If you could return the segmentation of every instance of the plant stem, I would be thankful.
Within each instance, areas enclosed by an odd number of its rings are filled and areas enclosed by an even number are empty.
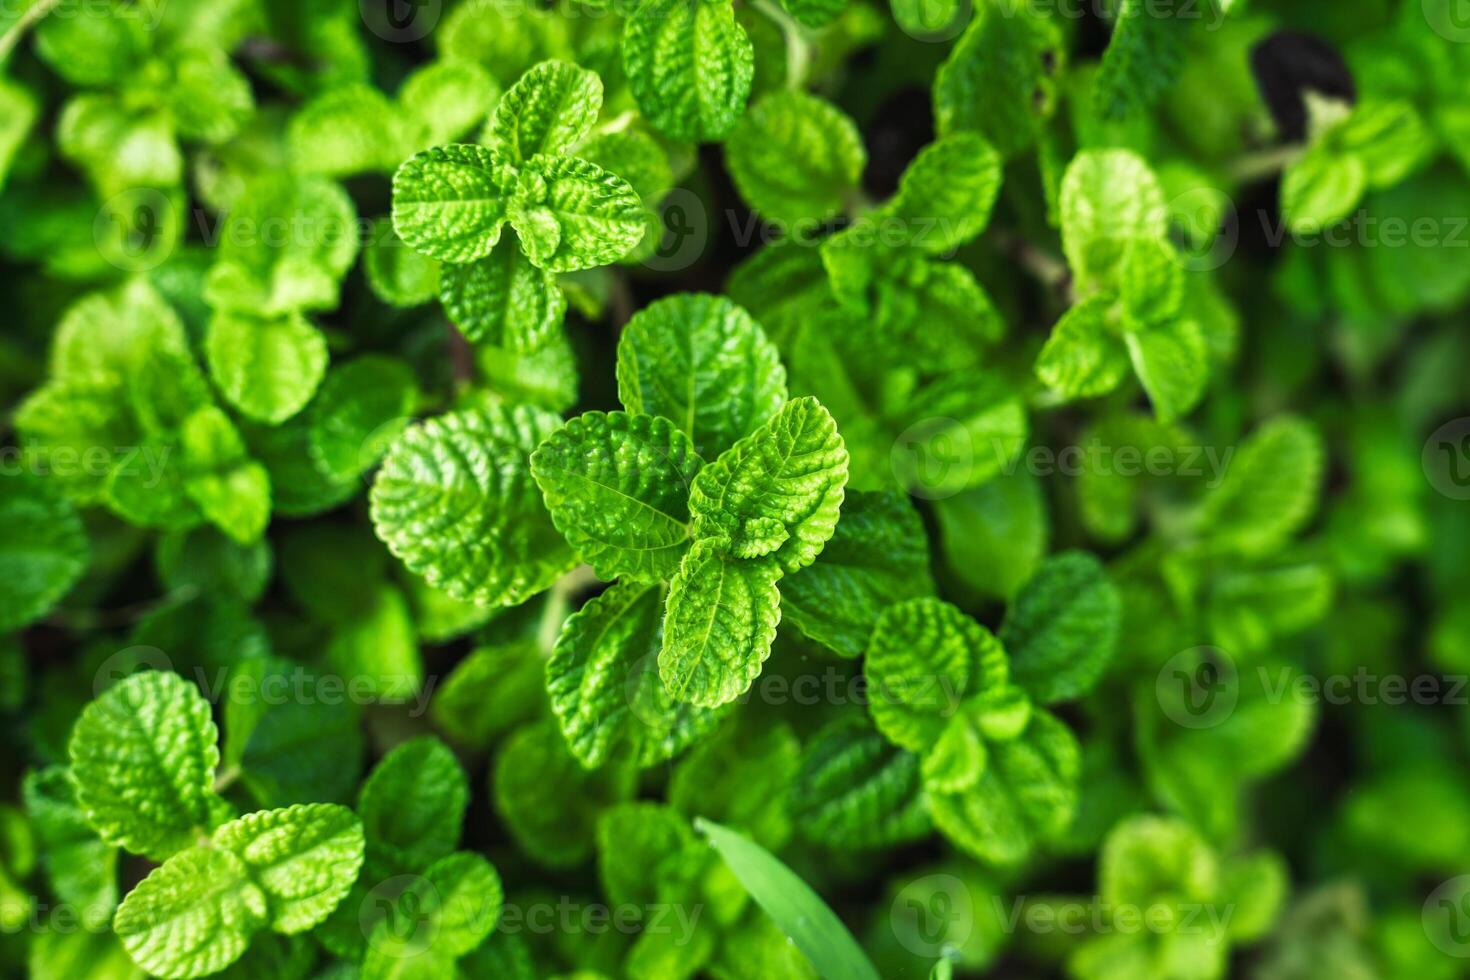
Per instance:
[[[1289,144],[1282,146],[1247,154],[1236,159],[1227,166],[1227,172],[1230,179],[1235,182],[1246,182],[1273,175],[1283,170],[1301,156],[1305,149],[1301,144]]]
[[[4,65],[26,31],[42,19],[60,4],[61,0],[39,0],[19,16],[16,21],[0,38],[0,66]]]
[[[598,581],[590,565],[582,564],[569,571],[554,583],[548,593],[537,636],[538,649],[548,656],[554,647],[564,622],[569,614],[570,599],[578,591]]]
[[[786,43],[787,85],[788,89],[799,90],[804,86],[811,58],[811,42],[807,30],[797,22],[778,4],[772,0],[752,0],[751,6],[771,20],[781,29]]]

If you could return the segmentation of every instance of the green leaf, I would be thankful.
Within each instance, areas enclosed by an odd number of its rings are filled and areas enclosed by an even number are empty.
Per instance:
[[[357,806],[366,840],[368,867],[376,875],[415,874],[452,852],[458,843],[470,793],[465,774],[454,754],[437,737],[423,736],[399,744],[376,765],[363,784]]]
[[[768,656],[779,619],[779,594],[775,585],[783,572],[775,559],[739,560],[724,554],[711,542],[699,541],[686,555],[669,588],[662,647],[658,660],[660,677],[672,698],[710,709],[731,701],[748,689]]]
[[[1186,15],[1184,11],[1162,13],[1148,5],[1146,0],[1123,0],[1118,8],[1111,38],[1092,88],[1094,106],[1106,118],[1117,119],[1153,104],[1174,84],[1184,65],[1191,25],[1204,19],[1202,14]]]
[[[785,371],[776,348],[748,313],[723,297],[687,292],[655,301],[634,315],[625,326],[617,350],[618,396],[629,413],[662,416],[678,424],[704,458],[713,460],[776,413],[786,401]]]
[[[403,109],[415,119],[421,132],[419,146],[439,145],[460,139],[484,121],[501,95],[500,86],[492,74],[478,64],[460,60],[439,60],[417,69],[404,81],[397,98]]]
[[[496,107],[489,126],[487,142],[502,152],[514,164],[525,164],[538,155],[550,157],[572,152],[587,135],[596,121],[602,105],[603,91],[601,80],[596,73],[562,61],[546,61],[533,66],[509,89]]]
[[[256,108],[249,79],[232,65],[226,53],[214,48],[191,46],[176,53],[171,60],[172,80],[168,90],[167,102],[181,136],[214,144],[222,143],[235,136]]]
[[[962,792],[975,785],[986,767],[987,752],[983,735],[970,713],[966,712],[950,716],[937,738],[923,755],[921,769],[925,786],[932,791],[946,793]]]
[[[1100,563],[1090,553],[1073,551],[1059,553],[1046,559],[1017,595],[1002,626],[999,638],[1010,656],[1013,679],[1042,704],[1074,699],[1091,691],[1110,664],[1120,630],[1122,609],[1120,598]]]
[[[702,465],[688,438],[666,419],[654,416],[591,412],[574,419],[548,437],[531,457],[531,467],[555,526],[584,562],[591,564],[600,577],[608,580],[625,577],[648,581],[668,579],[677,567],[689,540],[689,487]]]
[[[513,232],[498,243],[489,256],[474,262],[451,265],[444,268],[438,293],[446,314],[469,341],[531,353],[547,346],[564,320],[567,304],[566,295],[558,285],[556,275],[533,264],[522,250],[520,240]]]
[[[1109,833],[1100,853],[1098,879],[1100,898],[1112,904],[1132,904],[1145,909],[1156,901],[1183,901],[1212,902],[1220,895],[1219,866],[1215,854],[1195,830],[1181,820],[1140,814],[1122,822]]]
[[[522,248],[535,265],[550,272],[570,272],[615,262],[640,242],[647,228],[642,201],[627,181],[587,161],[574,158],[542,156],[526,161],[519,174],[507,214],[521,241]]]
[[[790,226],[806,223],[809,232],[817,223],[844,210],[849,196],[857,190],[866,160],[862,139],[853,120],[826,100],[793,89],[766,95],[742,117],[724,145],[728,169],[743,198],[766,220]]]
[[[510,162],[494,150],[471,144],[453,144],[422,151],[403,163],[394,174],[392,216],[395,230],[408,245],[444,262],[461,263],[488,256],[499,239],[515,181],[515,171]]]
[[[570,751],[586,769],[601,767],[620,748],[630,747],[642,767],[671,758],[714,727],[718,716],[714,712],[675,701],[668,695],[657,674],[656,659],[663,643],[664,588],[623,581],[594,598],[568,619],[545,667],[545,688]]]
[[[788,805],[788,793],[799,764],[801,747],[792,729],[783,722],[752,721],[749,716],[736,713],[711,736],[700,742],[680,760],[668,785],[668,803],[685,815],[718,819],[770,849],[780,849],[790,839],[793,827]]]
[[[1019,737],[1003,741],[987,741],[988,763],[978,782],[960,793],[930,792],[929,799],[931,814],[941,832],[964,851],[984,862],[1007,866],[1023,861],[1037,844],[1062,834],[1071,823],[1077,805],[1080,756],[1077,741],[1066,725],[1040,709],[1032,710],[1029,724]]]
[[[708,143],[725,137],[742,114],[754,77],[754,50],[747,35],[736,21],[730,0],[645,0],[626,24],[622,46],[623,64],[631,89],[644,116],[663,134],[673,139]]]
[[[369,353],[332,369],[308,411],[310,431],[310,453],[319,471],[335,482],[353,479],[376,464],[407,424],[418,395],[416,378],[408,364],[394,358]]]
[[[974,238],[985,228],[1001,184],[1001,158],[989,141],[975,133],[957,132],[928,145],[911,161],[901,177],[897,194],[880,209],[884,219],[902,221],[915,231],[913,245],[934,254],[947,252]],[[932,234],[922,231],[933,226]]]
[[[894,745],[860,715],[829,724],[808,743],[790,792],[792,818],[803,837],[812,842],[840,848],[865,849],[890,846],[920,839],[931,831],[917,755]]]
[[[1146,162],[1131,151],[1119,149],[1082,151],[1065,170],[1060,193],[1060,210],[1063,250],[1079,285],[1115,285],[1129,243],[1138,238],[1164,239],[1165,212],[1162,188]]]
[[[243,955],[252,934],[267,923],[270,913],[265,893],[250,878],[247,866],[231,851],[193,845],[156,868],[127,895],[114,918],[113,929],[134,962],[154,976],[166,978],[196,977],[220,971]]]
[[[1094,397],[1105,394],[1116,388],[1128,372],[1127,350],[1114,331],[1111,319],[1116,301],[1111,294],[1096,294],[1081,301],[1067,310],[1053,328],[1050,336],[1038,355],[1035,367],[1037,376],[1046,384],[1069,399]]]
[[[868,708],[880,732],[896,744],[912,751],[924,751],[934,743],[963,699],[1006,683],[1008,672],[1004,649],[990,632],[954,606],[935,598],[917,598],[889,606],[879,617],[869,641],[864,667],[872,692]]]
[[[892,427],[903,428],[890,453],[891,472],[913,493],[939,499],[985,483],[1010,467],[1025,445],[1028,428],[1026,411],[1019,393],[996,373],[976,371],[950,373],[912,395],[902,407]]]
[[[654,204],[673,184],[674,178],[669,155],[657,139],[642,128],[628,128],[599,134],[590,139],[578,149],[576,155],[626,179],[646,204]]]
[[[711,821],[696,819],[695,828],[708,838],[743,886],[824,977],[841,977],[856,980],[878,980],[879,975],[843,923],[810,887],[769,852],[739,834]]]
[[[37,54],[68,82],[78,86],[106,86],[121,82],[132,72],[140,68],[148,55],[149,39],[146,18],[137,11],[121,4],[107,3],[97,4],[74,0],[65,0],[37,24],[35,34]],[[20,12],[23,8],[7,11],[7,18]]]
[[[1316,509],[1325,463],[1321,438],[1307,422],[1291,416],[1281,416],[1263,425],[1241,445],[1219,486],[1211,491],[1201,505],[1199,518],[1216,547],[1246,554],[1263,554],[1274,550],[1306,523]]]
[[[494,929],[502,910],[503,892],[498,873],[484,857],[476,853],[459,852],[440,859],[426,869],[396,900],[396,908],[413,911],[415,926],[405,937],[401,923],[392,915],[386,916],[376,924],[362,968],[363,977],[433,976],[433,972],[418,973],[430,965],[464,956],[479,946]]]
[[[615,805],[602,813],[597,826],[598,854],[598,875],[607,898],[617,906],[649,905],[664,902],[677,903],[695,898],[695,878],[702,869],[705,856],[688,821],[677,811],[668,805],[645,802],[632,802]]]
[[[6,529],[0,545],[0,577],[6,584],[0,603],[0,630],[9,631],[21,628],[50,611],[74,586],[88,566],[91,551],[85,529],[76,511],[48,481],[27,476],[0,474],[0,525]]]
[[[53,765],[27,774],[22,784],[24,806],[41,848],[41,861],[52,889],[58,899],[82,909],[111,911],[119,899],[117,880],[118,851],[101,839],[88,822],[76,799],[76,792],[65,765]]]
[[[270,927],[281,934],[302,933],[323,921],[346,895],[355,880],[364,860],[364,830],[357,816],[345,806],[324,803],[300,805],[248,814],[216,829],[211,844],[236,856],[267,900]]]
[[[210,826],[215,803],[214,778],[219,761],[218,736],[209,705],[194,684],[171,672],[148,671],[125,678],[87,706],[78,719],[68,747],[79,809],[104,841],[160,861],[194,843]]]
[[[857,657],[863,652],[879,615],[890,604],[934,593],[926,534],[920,515],[906,498],[896,493],[848,491],[844,499],[841,519],[816,562],[782,581],[782,615],[805,635],[847,657]]]
[[[1198,323],[1189,319],[1178,319],[1139,331],[1126,333],[1124,337],[1135,372],[1149,396],[1156,418],[1166,424],[1189,412],[1203,396],[1209,373],[1208,351]]]
[[[247,545],[259,539],[268,523],[271,503],[269,475],[263,466],[248,457],[238,432],[222,411],[210,405],[191,414],[182,427],[181,442],[184,489],[206,518],[238,543]]]
[[[453,741],[473,747],[484,747],[496,736],[525,722],[540,712],[548,691],[548,668],[536,643],[526,642],[480,646],[458,664],[443,682],[430,705],[431,714],[438,727]]]
[[[1347,217],[1359,203],[1368,187],[1368,169],[1358,154],[1342,152],[1330,144],[1316,144],[1284,170],[1280,192],[1282,216],[1292,231],[1315,234]]]
[[[771,554],[786,573],[811,565],[835,530],[848,474],[848,455],[831,416],[813,397],[791,400],[763,426],[743,439],[702,470],[694,480],[689,500],[696,538],[728,538],[733,548],[751,547],[750,558]]]
[[[326,90],[314,98],[292,116],[287,132],[287,150],[293,166],[301,172],[340,178],[369,173],[386,173],[396,167],[410,151],[399,111],[387,97],[369,84],[350,84]]]
[[[321,332],[297,312],[264,320],[241,311],[222,311],[211,318],[204,349],[212,378],[229,402],[249,418],[271,425],[279,424],[299,412],[310,400],[325,373],[328,360],[326,341]]]
[[[444,415],[409,428],[394,444],[379,470],[371,492],[372,520],[377,534],[410,569],[458,599],[484,605],[512,605],[544,589],[576,562],[571,551],[555,530],[531,473],[529,454],[561,424],[559,417],[523,404],[512,408],[496,406]]]
[[[278,699],[266,693],[292,689],[293,685],[309,691],[320,689],[324,678],[284,659],[253,659],[235,667],[230,683],[249,683],[257,694],[249,704],[239,706],[233,700],[226,705],[224,764],[241,769],[241,780],[262,807],[280,807],[307,802],[343,802],[350,799],[361,775],[366,746],[358,707],[351,702],[322,699]]]
[[[964,585],[988,597],[1007,599],[1028,579],[1045,552],[1050,529],[1040,482],[1023,467],[1001,475],[981,486],[933,502],[946,566]]]
[[[363,264],[369,287],[378,298],[390,306],[408,308],[419,306],[439,295],[442,267],[439,261],[409,247],[397,234],[389,217],[381,217],[374,220],[363,256]]]
[[[360,235],[353,201],[339,185],[317,176],[269,176],[252,183],[224,223],[217,258],[205,283],[205,300],[217,311],[232,310],[267,319],[305,310],[329,310],[338,306],[340,282],[356,258]]]
[[[982,5],[938,72],[934,84],[934,107],[938,133],[942,137],[963,131],[974,131],[987,138],[1006,159],[1029,147],[1057,106],[1058,80],[1064,66],[1065,49],[1059,24],[1023,3],[1003,2]]]
[[[547,721],[523,727],[503,743],[494,766],[492,782],[495,804],[516,843],[536,862],[551,867],[574,867],[592,856],[597,815],[603,806],[632,798],[637,770],[614,761],[595,771],[585,770],[569,752],[555,724]]]

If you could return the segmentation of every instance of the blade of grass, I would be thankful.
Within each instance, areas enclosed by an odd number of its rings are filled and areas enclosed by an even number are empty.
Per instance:
[[[760,906],[811,962],[824,980],[880,980],[879,975],[852,935],[836,915],[812,889],[783,863],[759,845],[724,826],[701,818],[696,818],[694,827],[706,836],[741,883]]]

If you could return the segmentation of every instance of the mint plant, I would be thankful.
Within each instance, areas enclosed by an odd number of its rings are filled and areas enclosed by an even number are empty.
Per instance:
[[[1470,795],[1459,715],[1470,658],[1470,423],[1465,406],[1470,37],[1451,0],[1289,5],[1116,3],[1072,9],[1010,0],[675,0],[389,4],[255,0],[24,0],[0,6],[0,275],[11,315],[0,344],[0,718],[11,749],[0,796],[0,972],[49,980],[272,976],[281,980],[782,980],[1055,976],[1077,980],[1455,976],[1467,934]]]

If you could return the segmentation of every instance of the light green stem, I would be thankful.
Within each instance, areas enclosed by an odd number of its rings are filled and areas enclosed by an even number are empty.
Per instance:
[[[784,8],[772,0],[752,0],[752,7],[777,24],[785,38],[787,67],[787,87],[794,90],[800,90],[805,84],[811,58],[811,41],[807,29],[793,19]]]
[[[0,37],[0,67],[4,66],[12,52],[28,29],[42,19],[60,4],[61,0],[38,0],[34,4],[21,14],[14,24]]]

